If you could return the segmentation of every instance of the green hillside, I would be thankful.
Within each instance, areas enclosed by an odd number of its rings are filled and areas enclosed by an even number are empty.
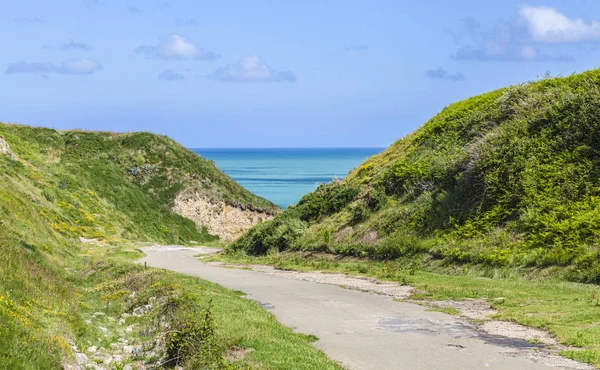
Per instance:
[[[118,348],[123,349],[122,337],[138,348],[135,355],[118,354],[98,368],[117,369],[129,363],[149,366],[163,361],[191,368],[230,369],[246,368],[243,359],[224,360],[224,355],[230,348],[253,347],[248,361],[264,368],[285,369],[297,366],[281,360],[284,350],[293,356],[306,358],[315,368],[338,368],[310,344],[311,338],[293,333],[279,324],[255,302],[241,298],[239,294],[198,279],[136,265],[131,262],[143,256],[135,249],[138,242],[176,244],[209,242],[217,239],[187,219],[169,211],[170,202],[178,191],[187,186],[200,186],[207,196],[245,209],[275,212],[276,206],[248,192],[217,169],[213,163],[201,158],[166,137],[143,133],[121,134],[72,131],[62,132],[48,129],[0,124],[0,334],[0,369],[73,369],[76,363],[75,348],[93,357],[88,348],[98,348],[97,356],[108,356]],[[151,303],[152,310],[137,316],[131,314]],[[103,359],[89,357],[86,364],[101,364]],[[164,331],[169,327],[179,329],[176,336]],[[251,332],[239,331],[241,325],[252,328]],[[277,344],[270,343],[274,337],[281,339]],[[125,331],[130,326],[137,329]]]
[[[448,106],[413,133],[397,141],[382,153],[369,159],[342,181],[323,185],[271,221],[259,224],[231,246],[229,250],[262,255],[270,250],[308,250],[387,260],[401,258],[417,259],[429,263],[445,265],[468,264],[493,267],[517,267],[555,271],[572,280],[587,282],[600,282],[600,83],[600,70],[595,70],[563,78],[546,78],[540,81],[513,86],[474,97]]]

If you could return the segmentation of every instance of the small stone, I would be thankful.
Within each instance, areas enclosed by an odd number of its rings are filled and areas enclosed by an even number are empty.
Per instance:
[[[75,358],[78,364],[83,365],[81,364],[85,364],[90,361],[89,360],[87,356],[85,354],[78,352],[76,353],[75,354]]]
[[[97,352],[97,348],[96,346],[92,346],[88,348],[87,351],[88,353],[92,353],[92,354]]]
[[[112,349],[115,350],[119,349],[119,344],[117,343],[112,343],[108,346]]]
[[[125,330],[126,333],[132,333],[133,331],[133,329],[134,325],[129,325]]]
[[[118,341],[122,343],[127,344],[128,342],[128,340],[124,338],[119,338]]]
[[[110,365],[113,361],[113,357],[109,355],[106,355],[108,356],[104,358],[104,362],[102,362],[106,365]]]
[[[133,370],[132,366],[130,365],[125,365],[123,368],[123,370]]]
[[[98,327],[99,330],[105,333],[109,332],[108,331],[108,329],[104,327]]]
[[[118,323],[120,324],[118,325],[124,325],[125,323],[125,319],[123,318],[121,318]]]

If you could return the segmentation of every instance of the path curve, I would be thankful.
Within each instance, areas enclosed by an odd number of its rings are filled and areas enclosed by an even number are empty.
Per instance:
[[[199,277],[229,288],[245,292],[249,298],[257,301],[274,314],[281,323],[299,332],[316,335],[319,339],[315,345],[346,368],[363,370],[400,369],[475,369],[539,370],[543,369],[588,368],[584,366],[562,367],[567,360],[555,363],[541,352],[518,350],[511,341],[502,342],[502,338],[485,337],[464,319],[438,312],[427,312],[425,307],[414,304],[394,301],[391,297],[346,289],[338,286],[291,279],[254,271],[234,269],[207,265],[198,260],[194,255],[215,253],[214,248],[193,248],[169,246],[156,246],[141,249],[147,256],[138,262]]]

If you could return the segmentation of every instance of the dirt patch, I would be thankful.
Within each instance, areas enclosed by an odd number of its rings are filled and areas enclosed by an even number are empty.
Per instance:
[[[339,243],[343,241],[346,238],[352,235],[354,231],[354,230],[352,227],[348,226],[343,229],[339,231],[335,234],[334,240]]]
[[[377,245],[379,242],[378,232],[371,230],[365,233],[362,239],[363,243],[367,244],[368,245]]]
[[[481,330],[492,335],[497,335],[510,338],[521,339],[527,340],[554,346],[559,343],[548,333],[544,331],[514,323],[515,322],[499,321],[486,321],[478,328]]]
[[[252,348],[243,348],[238,346],[234,346],[229,349],[226,352],[223,357],[227,362],[231,363],[236,362],[242,360],[250,353],[254,351],[254,349]]]
[[[451,300],[447,301],[434,301],[427,303],[435,308],[452,308],[458,310],[460,315],[471,320],[486,320],[477,328],[490,335],[516,339],[520,339],[536,343],[555,346],[559,344],[555,338],[545,331],[525,326],[512,322],[491,320],[491,317],[498,312],[491,307],[490,303],[483,299],[470,299],[458,301]]]
[[[487,301],[482,299],[470,299],[468,300],[456,301],[452,300],[444,301],[433,301],[428,303],[435,308],[452,308],[458,310],[462,316],[472,320],[480,320],[488,318],[498,312],[493,309]]]
[[[325,273],[317,271],[311,272],[304,272],[281,270],[269,265],[241,265],[225,264],[221,262],[209,262],[208,265],[241,268],[249,268],[252,270],[286,278],[340,286],[345,288],[385,295],[395,298],[402,299],[406,298],[412,294],[414,288],[410,286],[404,286],[396,283],[388,282],[382,282],[372,278],[354,277],[337,273]]]

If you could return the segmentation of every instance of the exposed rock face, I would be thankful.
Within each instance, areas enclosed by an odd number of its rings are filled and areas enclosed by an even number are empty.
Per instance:
[[[224,240],[235,240],[261,220],[266,221],[274,217],[266,213],[234,207],[229,205],[222,201],[216,201],[212,200],[199,190],[189,188],[179,193],[174,200],[173,211],[178,214],[194,221],[198,227],[205,226],[211,234],[217,235]]]
[[[16,158],[15,156],[10,150],[8,143],[0,136],[0,155],[6,155],[10,157],[11,159],[15,159]]]

